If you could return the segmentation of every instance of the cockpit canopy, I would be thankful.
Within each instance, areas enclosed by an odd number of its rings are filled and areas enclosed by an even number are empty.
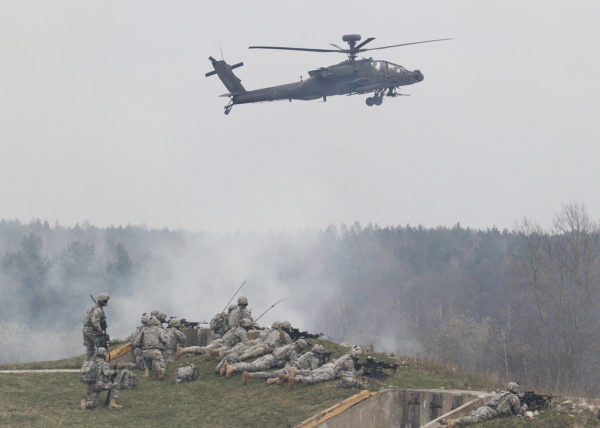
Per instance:
[[[372,62],[372,67],[378,72],[390,74],[402,74],[408,72],[405,68],[399,65],[383,60],[376,60]]]

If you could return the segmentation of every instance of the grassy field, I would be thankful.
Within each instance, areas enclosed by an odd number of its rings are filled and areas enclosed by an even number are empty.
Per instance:
[[[267,386],[264,380],[250,379],[249,384],[243,387],[239,373],[229,378],[216,376],[213,371],[216,361],[206,361],[204,357],[192,357],[176,362],[167,369],[167,380],[161,381],[153,377],[146,379],[140,377],[136,390],[121,392],[118,402],[125,408],[113,411],[103,407],[88,411],[79,410],[79,401],[85,397],[85,385],[80,382],[78,373],[30,374],[0,374],[0,426],[66,426],[181,427],[290,427],[358,391],[336,388],[337,381],[312,386],[296,385],[293,390],[276,386]],[[416,360],[405,360],[409,365],[398,368],[396,375],[383,381],[369,380],[368,388],[375,391],[387,387],[412,388],[427,388],[492,389],[499,385],[493,385],[479,377],[459,372],[446,367]],[[521,418],[480,425],[487,427],[503,427],[600,426],[598,419],[591,412],[568,416],[577,411],[565,409],[561,412],[547,411],[532,421]],[[2,366],[1,369],[54,368],[80,368],[82,356],[61,361]],[[195,382],[174,385],[173,381],[177,367],[196,363],[201,375]],[[332,342],[322,342],[327,350],[334,351],[334,357],[345,353],[346,348]],[[554,420],[561,420],[561,425],[552,425]]]

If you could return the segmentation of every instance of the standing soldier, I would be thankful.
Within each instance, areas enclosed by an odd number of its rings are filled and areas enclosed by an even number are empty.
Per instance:
[[[247,319],[254,323],[251,313],[247,308],[248,304],[248,299],[242,296],[238,298],[237,304],[237,308],[231,311],[228,318],[228,325],[229,329],[231,329],[240,326],[243,319]]]
[[[166,370],[164,359],[161,350],[164,346],[167,340],[167,335],[161,327],[158,319],[152,316],[148,321],[146,326],[142,328],[135,341],[134,347],[142,346],[142,355],[144,360],[145,372],[143,377],[149,377],[149,367],[157,371],[158,377],[160,379],[164,379]]]
[[[107,305],[109,298],[108,294],[102,293],[97,296],[95,302],[96,304],[88,311],[84,319],[83,328],[83,333],[84,345],[86,348],[86,359],[88,360],[92,358],[96,352],[96,349],[101,346],[108,347],[106,330],[107,328],[106,319],[103,308]]]
[[[98,406],[98,396],[100,392],[107,391],[111,396],[109,406],[110,409],[118,409],[123,407],[116,403],[120,389],[120,382],[114,382],[116,375],[116,369],[111,369],[109,365],[105,360],[107,350],[102,347],[98,347],[95,361],[88,360],[84,362],[81,371],[81,380],[87,383],[87,401],[82,399],[80,405],[82,410],[92,409]]]
[[[180,320],[177,318],[171,318],[168,322],[168,326],[166,330],[167,339],[164,354],[166,363],[175,362],[175,355],[177,347],[182,347],[185,343],[186,337],[184,333],[179,330],[180,326]]]

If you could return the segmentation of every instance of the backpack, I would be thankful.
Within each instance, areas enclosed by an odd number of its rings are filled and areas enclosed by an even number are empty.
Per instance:
[[[89,383],[96,382],[97,378],[98,370],[98,366],[95,360],[85,360],[80,370],[80,380],[85,383]]]
[[[138,377],[128,369],[124,369],[121,374],[119,379],[120,389],[124,390],[131,389],[135,389],[135,388],[137,384]]]
[[[199,373],[198,370],[194,364],[179,368],[177,370],[176,380],[175,383],[190,382],[196,379]]]

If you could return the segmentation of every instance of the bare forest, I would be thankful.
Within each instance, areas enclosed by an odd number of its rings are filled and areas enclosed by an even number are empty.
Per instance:
[[[288,320],[300,328],[324,333],[332,340],[370,345],[376,349],[438,360],[463,369],[489,373],[553,392],[598,395],[600,380],[600,236],[597,222],[592,220],[581,205],[566,205],[558,212],[552,225],[545,228],[525,219],[512,230],[475,230],[459,226],[431,228],[410,225],[391,227],[355,224],[289,233],[285,232],[221,234],[149,229],[142,226],[98,228],[88,224],[67,227],[38,220],[27,222],[0,220],[0,336],[4,345],[0,353],[0,363],[64,357],[82,353],[81,323],[86,310],[92,305],[89,295],[107,291],[111,297],[107,311],[110,336],[125,337],[137,324],[142,313],[157,308],[192,321],[207,321],[222,309],[242,281],[248,282],[240,294],[247,296],[255,317],[281,297],[285,301],[267,313],[261,321]]]

